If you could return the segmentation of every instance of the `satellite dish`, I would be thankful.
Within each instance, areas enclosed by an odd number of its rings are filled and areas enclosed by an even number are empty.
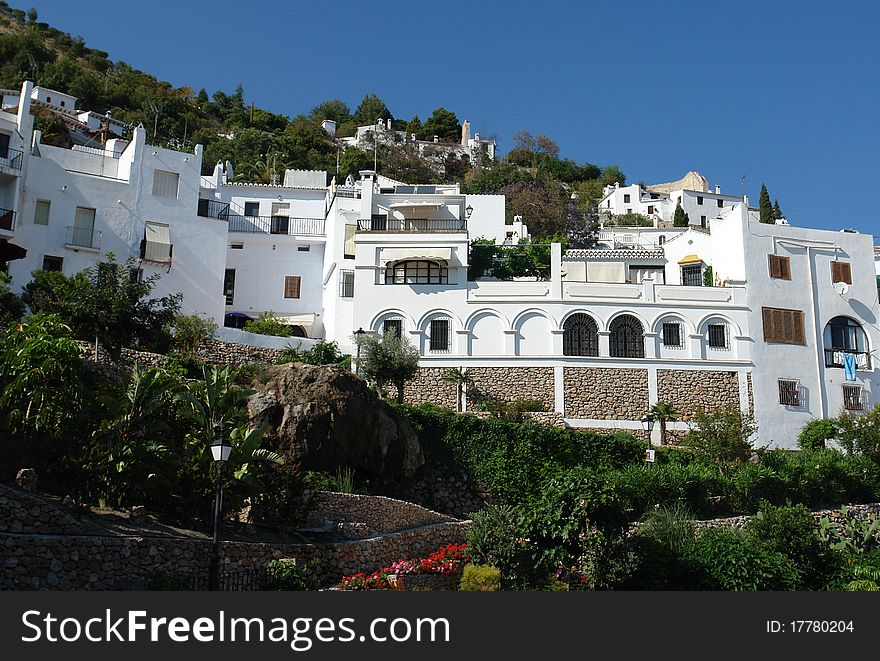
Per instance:
[[[843,282],[835,282],[834,287],[835,291],[841,296],[843,296],[848,293],[849,287],[847,283]]]

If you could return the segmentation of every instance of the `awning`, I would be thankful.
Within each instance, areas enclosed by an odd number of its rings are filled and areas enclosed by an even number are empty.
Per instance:
[[[27,254],[27,250],[15,244],[9,242],[5,239],[0,239],[0,262],[6,262],[24,258]]]
[[[145,228],[145,243],[142,258],[149,261],[168,262],[171,260],[171,253],[172,249],[170,237],[170,229],[168,225],[159,223],[147,222]]]
[[[390,204],[388,208],[439,208],[444,206],[444,203],[440,202],[421,201],[411,202],[406,201],[404,202],[395,202]]]
[[[308,313],[310,314],[288,315],[277,315],[276,319],[284,324],[292,326],[313,326],[315,319],[315,313]]]
[[[684,257],[681,260],[677,263],[681,265],[685,264],[700,263],[704,261],[695,254],[689,254]]]
[[[380,265],[384,267],[390,262],[405,260],[432,260],[449,262],[452,257],[452,248],[446,247],[432,247],[399,248],[384,248],[381,250]]]

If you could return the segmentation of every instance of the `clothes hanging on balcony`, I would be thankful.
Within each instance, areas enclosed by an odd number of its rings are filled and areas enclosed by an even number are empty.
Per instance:
[[[844,353],[844,361],[845,381],[856,381],[856,356],[851,353]]]
[[[860,354],[856,354],[856,364],[858,369],[863,370],[868,369],[868,358],[867,354],[863,353],[858,353]]]

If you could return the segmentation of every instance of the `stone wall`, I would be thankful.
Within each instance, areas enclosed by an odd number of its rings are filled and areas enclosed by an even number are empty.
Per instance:
[[[267,363],[274,364],[284,350],[272,348],[257,347],[215,340],[199,350],[197,356],[200,360],[210,363],[237,365],[243,365],[255,363]],[[166,357],[162,354],[135,350],[126,348],[122,350],[120,364],[129,366],[135,364],[145,367],[152,367],[159,366]],[[84,341],[77,341],[78,345],[83,349],[84,357],[94,361],[95,349],[94,345]],[[103,348],[99,347],[97,362],[103,364],[109,364],[113,362]],[[296,338],[291,338],[291,345],[296,346]]]
[[[538,424],[552,426],[560,428],[566,428],[566,426],[563,414],[555,411],[527,411],[523,413],[524,417],[533,421]],[[492,417],[491,412],[484,412],[479,411],[470,413],[482,419],[487,419]]]
[[[697,409],[701,408],[707,413],[712,413],[729,406],[740,409],[739,382],[737,372],[733,371],[689,370],[662,370],[658,371],[658,400],[670,404],[680,412],[682,421],[691,421]]]
[[[648,373],[647,369],[564,367],[564,414],[566,418],[604,420],[640,420],[648,410]]]
[[[743,528],[754,516],[738,516],[733,517],[705,520],[698,520],[694,522],[697,529],[703,529],[720,527]],[[870,516],[880,516],[880,503],[873,503],[869,504],[847,505],[847,509],[858,518],[866,518]],[[813,511],[813,516],[817,521],[824,517],[828,518],[833,525],[841,525],[845,520],[840,508]]]
[[[555,407],[554,382],[554,371],[552,367],[473,367],[468,370],[474,384],[467,389],[468,410],[473,410],[482,402],[488,399],[500,401],[513,401],[523,399],[534,399],[542,402],[546,411],[553,411]]]
[[[404,391],[405,402],[415,405],[431,403],[454,410],[457,408],[457,392],[456,385],[445,381],[444,377],[450,368],[432,368],[421,367],[414,379],[406,383]]]
[[[750,415],[754,415],[755,408],[754,403],[754,398],[752,378],[752,373],[748,371],[747,376],[747,389],[749,413]]]

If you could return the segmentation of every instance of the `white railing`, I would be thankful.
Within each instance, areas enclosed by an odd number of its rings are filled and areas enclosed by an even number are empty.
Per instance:
[[[109,150],[81,145],[72,145],[71,150],[110,158],[119,158],[120,154]]]

